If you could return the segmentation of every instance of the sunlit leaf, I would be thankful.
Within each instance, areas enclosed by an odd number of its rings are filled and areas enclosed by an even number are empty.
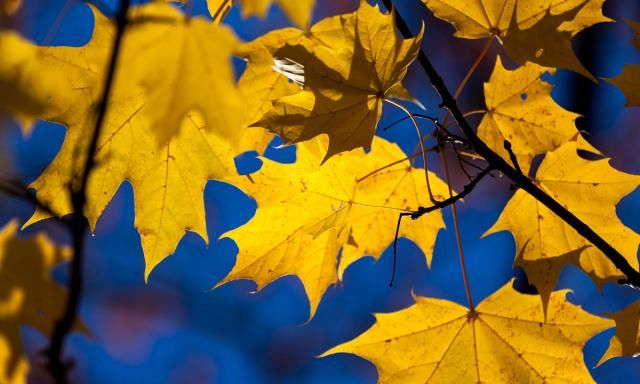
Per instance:
[[[328,18],[311,27],[310,38],[301,40],[299,44],[288,45],[275,52],[275,56],[281,58],[283,63],[279,70],[305,86],[302,91],[275,101],[272,108],[254,125],[266,128],[282,137],[288,144],[308,140],[318,135],[325,134],[329,135],[329,146],[324,161],[338,153],[371,144],[382,109],[384,98],[406,97],[407,93],[400,83],[407,69],[418,53],[422,34],[412,39],[404,40],[398,37],[392,16],[381,12],[363,1],[358,11],[352,14]]]
[[[16,237],[18,227],[17,222],[12,221],[0,230],[0,382],[10,384],[27,383],[27,375],[29,364],[22,347],[21,325],[29,325],[48,336],[52,333],[55,323],[63,313],[66,296],[66,290],[51,278],[51,269],[58,264],[70,260],[71,253],[68,248],[58,248],[43,234],[27,238]]]
[[[367,154],[360,150],[335,156],[320,167],[318,155],[304,145],[299,146],[295,165],[281,164],[265,159],[262,169],[253,175],[227,179],[256,200],[258,207],[255,216],[246,224],[225,234],[236,242],[239,252],[234,268],[223,282],[238,279],[250,279],[256,281],[258,289],[281,276],[297,275],[304,285],[311,304],[311,317],[314,313],[322,295],[329,286],[336,283],[345,268],[361,256],[368,255],[379,257],[384,249],[393,241],[398,214],[421,205],[429,205],[428,199],[422,191],[426,190],[423,170],[411,168],[406,161],[361,182],[357,181],[358,177],[378,165],[403,159],[405,155],[396,146],[381,139],[373,141],[373,150]],[[437,231],[444,226],[440,212],[433,212],[413,222],[407,222],[401,234],[414,241],[424,250],[426,259],[430,260]],[[435,190],[441,198],[447,189],[444,183],[431,173]],[[347,244],[345,251],[338,266],[338,251]],[[362,170],[354,171],[366,163]]]
[[[594,230],[622,254],[633,268],[638,268],[637,253],[640,235],[624,225],[617,216],[616,206],[623,197],[633,191],[640,183],[640,176],[623,173],[613,168],[607,159],[590,161],[577,156],[578,142],[572,141],[547,154],[536,173],[534,181],[538,186]],[[502,230],[511,231],[516,241],[517,263],[523,266],[529,279],[538,289],[545,305],[554,287],[562,267],[568,263],[575,263],[601,287],[604,283],[618,280],[624,276],[599,250],[561,219],[526,192],[518,190],[508,203],[495,224],[487,233],[492,233]]]
[[[516,292],[509,283],[477,305],[475,311],[446,300],[422,297],[416,297],[416,303],[409,308],[393,313],[376,315],[376,323],[367,331],[353,340],[332,349],[324,355],[342,352],[353,353],[369,360],[377,366],[380,383],[524,383],[585,383],[593,381],[583,361],[582,348],[588,339],[612,325],[611,321],[588,314],[565,300],[567,291],[555,292],[551,297],[546,321],[538,297]]]

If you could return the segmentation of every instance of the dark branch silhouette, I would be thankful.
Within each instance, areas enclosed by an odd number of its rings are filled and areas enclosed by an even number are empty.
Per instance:
[[[405,217],[410,217],[415,220],[428,213],[438,209],[442,209],[455,203],[471,193],[480,180],[490,173],[494,169],[491,167],[487,167],[475,176],[470,183],[466,185],[460,193],[427,207],[418,207],[418,209],[412,212],[403,212],[399,214],[394,240],[393,245],[393,262],[392,275],[389,286],[392,286],[395,275],[397,260],[397,242],[402,219]]]
[[[490,166],[506,175],[512,182],[525,191],[549,209],[600,250],[626,277],[620,283],[630,285],[636,288],[640,288],[640,273],[631,266],[622,254],[618,251],[586,224],[536,185],[525,175],[510,165],[501,157],[486,145],[477,135],[460,110],[455,99],[452,95],[439,74],[423,50],[419,50],[418,60],[433,86],[441,98],[440,107],[448,110],[454,118],[476,152],[488,162]],[[394,7],[392,0],[381,0],[386,8],[395,14],[396,25],[403,36],[409,38],[414,37],[407,24]]]
[[[54,218],[59,218],[62,216],[55,212],[52,207],[51,207],[44,202],[38,199],[36,195],[30,192],[28,187],[17,178],[11,179],[0,181],[0,192],[10,196],[18,198],[32,204],[42,211]],[[64,220],[60,220],[64,224],[68,225],[68,222]]]
[[[85,204],[87,200],[87,188],[90,175],[95,165],[95,155],[97,151],[98,142],[108,108],[108,101],[111,93],[122,40],[127,21],[127,15],[131,0],[121,0],[116,17],[116,32],[110,59],[108,65],[103,94],[97,107],[97,113],[95,125],[88,147],[79,185],[75,188],[70,186],[71,199],[74,213],[70,223],[73,246],[73,258],[71,264],[71,273],[69,287],[69,292],[63,316],[56,322],[49,345],[45,351],[47,366],[53,378],[55,383],[66,383],[68,372],[71,366],[70,362],[63,361],[63,350],[66,339],[76,319],[82,290],[83,280],[84,239],[88,228],[87,222],[83,214]]]

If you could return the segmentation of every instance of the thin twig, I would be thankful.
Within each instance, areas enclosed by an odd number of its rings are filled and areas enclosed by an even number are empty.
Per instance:
[[[512,145],[511,144],[508,140],[504,140],[504,148],[508,153],[510,157],[510,159],[513,165],[518,172],[523,173],[520,167],[516,156],[512,149]]]
[[[460,200],[469,194],[475,187],[481,179],[482,179],[493,170],[493,167],[489,166],[475,176],[473,180],[465,186],[461,192],[446,199],[442,201],[427,207],[420,207],[416,210],[411,213],[411,218],[415,220],[428,213],[436,210],[444,208]]]
[[[131,0],[122,0],[116,18],[116,33],[108,67],[103,94],[98,106],[95,127],[91,136],[79,185],[77,188],[71,187],[71,199],[74,213],[71,223],[71,227],[73,246],[73,258],[71,264],[71,272],[68,295],[64,313],[56,323],[46,353],[48,369],[56,383],[66,383],[70,364],[63,361],[62,355],[65,341],[77,317],[78,307],[82,290],[83,276],[84,240],[88,226],[83,214],[87,196],[87,188],[90,175],[95,165],[95,157],[97,150],[98,142],[104,122],[108,107],[108,101],[112,91],[118,58],[127,21],[127,15]]]
[[[422,151],[418,151],[409,156],[399,160],[392,162],[374,170],[356,180],[357,183],[361,182],[373,175],[383,170],[411,159],[422,155]],[[438,149],[436,145],[425,149],[427,153],[437,151]]]
[[[399,214],[397,224],[393,245],[393,262],[392,273],[391,278],[389,283],[389,287],[393,287],[393,284],[396,272],[397,260],[397,244],[401,222],[404,217],[407,217],[413,214],[409,212],[403,212]]]
[[[4,194],[18,198],[35,205],[38,209],[55,218],[60,218],[60,215],[55,212],[52,207],[40,200],[32,193],[30,193],[28,187],[17,179],[14,179],[6,181],[0,181],[0,192],[4,193]],[[64,224],[68,224],[68,222],[61,220]]]
[[[418,56],[418,60],[429,79],[441,98],[441,107],[448,109],[475,150],[479,154],[494,168],[502,173],[563,220],[577,232],[600,250],[627,278],[620,282],[640,289],[640,273],[633,268],[621,253],[614,248],[591,228],[558,202],[541,189],[526,176],[510,165],[482,141],[477,135],[460,110],[455,99],[450,93],[443,80],[424,52],[420,50]],[[384,5],[395,13],[396,25],[404,37],[409,38],[413,36],[411,32],[401,15],[394,9],[392,0],[382,0]]]
[[[475,311],[467,269],[462,241],[462,237],[459,225],[457,210],[455,202],[450,205],[453,220],[456,243],[462,274],[464,286],[469,308],[471,312]],[[453,189],[447,160],[443,152],[439,151],[440,158],[444,168],[445,180],[447,184],[449,198],[453,198]],[[471,180],[472,186],[467,188],[469,194],[477,182],[490,172],[490,167],[477,176],[475,180]],[[440,136],[438,136],[438,145],[441,145]]]
[[[386,126],[381,130],[386,131],[398,124],[411,118],[407,115],[393,122]],[[427,119],[433,121],[437,120],[435,118],[427,115],[415,113],[411,114],[416,118],[420,118]],[[431,134],[429,134],[424,136],[425,139],[431,137]]]
[[[418,123],[413,114],[405,107],[401,104],[397,103],[390,99],[385,99],[383,100],[393,105],[405,112],[412,122],[416,130],[421,149],[422,156],[424,165],[424,172],[426,184],[430,200],[435,204],[437,201],[433,195],[429,175],[429,166],[426,148],[425,149],[424,142],[424,138],[422,134]]]
[[[411,212],[403,212],[399,214],[397,224],[393,245],[393,263],[392,274],[389,286],[392,287],[395,275],[397,262],[397,243],[402,220],[405,217],[410,217],[415,220],[426,214],[435,210],[444,208],[455,203],[466,196],[474,189],[478,182],[488,174],[490,174],[492,168],[488,167],[478,174],[469,184],[465,186],[462,192],[454,196],[451,196],[447,199],[428,207],[420,207],[416,210]],[[472,306],[471,300],[470,305]]]
[[[423,151],[418,151],[402,159],[400,159],[380,167],[357,179],[356,181],[357,183],[361,182],[379,172],[383,170],[406,161],[413,159],[421,155]],[[466,151],[461,150],[457,150],[458,155],[465,156],[478,160],[485,160],[476,154]],[[439,150],[437,145],[434,145],[426,149],[426,153],[435,152]],[[481,170],[481,168],[473,164],[472,166]],[[455,142],[450,144],[455,145]]]

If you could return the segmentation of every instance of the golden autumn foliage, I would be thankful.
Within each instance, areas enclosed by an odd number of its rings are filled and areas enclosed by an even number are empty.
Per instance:
[[[510,57],[522,64],[528,61],[544,66],[570,69],[591,78],[593,77],[578,60],[571,46],[571,40],[574,35],[584,29],[597,23],[612,21],[601,13],[604,0],[459,0],[422,0],[433,12],[438,17],[455,25],[457,37],[473,39],[484,38],[499,38]]]
[[[606,283],[633,283],[637,277],[639,235],[619,218],[617,204],[640,185],[640,176],[618,170],[575,126],[578,115],[555,102],[549,80],[559,69],[568,69],[597,81],[573,53],[572,42],[577,33],[601,22],[615,22],[602,13],[603,0],[423,0],[421,7],[454,26],[456,38],[497,40],[503,50],[493,58],[493,71],[484,81],[484,110],[462,113],[452,96],[443,91],[421,52],[422,41],[430,38],[428,25],[411,37],[394,14],[363,0],[356,11],[313,21],[314,0],[206,0],[210,18],[191,14],[188,2],[180,1],[182,8],[161,0],[129,7],[125,23],[119,25],[91,5],[95,28],[87,44],[79,47],[38,45],[10,29],[0,30],[0,116],[15,118],[26,134],[37,119],[63,124],[67,131],[61,149],[43,171],[23,194],[36,208],[22,229],[51,218],[68,223],[67,214],[86,219],[91,232],[123,183],[132,185],[136,228],[145,260],[145,280],[156,266],[173,253],[188,230],[209,243],[203,191],[211,179],[234,186],[255,202],[256,213],[245,223],[219,236],[233,240],[238,249],[234,267],[215,287],[241,278],[255,282],[258,290],[284,276],[298,276],[310,303],[309,319],[313,318],[327,289],[342,282],[346,268],[367,255],[377,260],[394,244],[400,236],[415,243],[429,269],[440,230],[452,231],[456,236],[469,305],[414,294],[415,303],[404,310],[376,315],[376,323],[361,335],[323,354],[355,353],[376,365],[380,382],[584,383],[593,381],[582,355],[585,343],[597,333],[615,326],[617,331],[600,363],[617,356],[640,354],[640,301],[616,313],[591,314],[567,300],[567,290],[556,291],[560,274],[568,264],[578,267],[601,289]],[[0,383],[24,383],[30,366],[22,351],[20,325],[29,325],[48,335],[63,312],[66,291],[51,279],[50,269],[74,256],[67,247],[56,247],[44,234],[24,239],[15,219],[0,230]],[[486,235],[509,230],[515,242],[513,265],[522,269],[537,294],[519,293],[510,282],[476,305],[472,304],[457,213],[452,209],[452,228],[446,226],[443,209],[462,205],[480,180],[506,176],[512,180],[514,192]],[[223,20],[237,6],[243,17],[265,17],[271,6],[279,7],[295,27],[272,30],[249,42],[241,41]],[[404,113],[417,132],[415,154],[379,136],[384,103]],[[432,108],[413,114],[422,105],[402,83],[416,60],[435,86],[445,112]],[[620,75],[608,80],[622,90],[630,107],[640,106],[640,64],[628,64]],[[279,163],[264,154],[275,136],[296,149],[295,163]],[[262,167],[250,174],[239,174],[234,160],[247,151],[256,151]],[[0,21],[17,11],[21,1],[0,1]],[[483,114],[468,131],[460,118],[448,120],[456,112],[463,116]],[[454,189],[450,169],[456,168],[468,183]],[[640,48],[640,23],[630,21],[636,47]],[[480,61],[487,58],[485,49],[460,87],[460,92]],[[243,72],[236,74],[233,59],[244,60]],[[442,170],[427,163],[440,155]]]
[[[478,128],[478,135],[495,151],[510,162],[509,155],[504,146],[504,141],[508,139],[524,173],[528,172],[532,161],[535,156],[555,149],[576,135],[575,120],[579,115],[565,110],[554,102],[551,96],[551,86],[540,78],[548,69],[529,63],[513,71],[506,70],[498,56],[492,76],[485,85],[485,99],[487,111]]]
[[[623,173],[611,167],[608,159],[589,161],[578,156],[578,141],[570,141],[547,155],[538,169],[534,179],[537,184],[569,209],[581,216],[582,220],[596,230],[619,249],[633,267],[638,268],[637,252],[640,235],[624,225],[617,216],[615,205],[640,184],[640,176]],[[562,267],[569,262],[580,266],[601,288],[607,281],[615,281],[623,277],[611,262],[553,213],[520,190],[515,193],[490,231],[508,230],[512,232],[516,241],[517,263],[524,268],[530,281],[539,289],[545,308]],[[600,204],[594,205],[592,199],[597,194]]]
[[[422,171],[410,166],[407,161],[386,169],[373,177],[358,181],[370,168],[404,159],[404,155],[398,147],[382,139],[374,139],[372,151],[367,154],[360,150],[334,156],[320,167],[320,158],[305,146],[299,146],[295,165],[280,164],[265,159],[261,170],[249,177],[242,176],[226,180],[246,192],[257,201],[258,208],[255,216],[245,225],[225,234],[236,242],[240,250],[234,268],[223,282],[240,278],[255,280],[259,289],[280,276],[295,274],[301,279],[309,297],[312,317],[325,290],[337,282],[347,266],[359,258],[368,255],[378,258],[393,239],[395,220],[399,212],[407,212],[413,207],[429,204],[425,194],[399,192],[409,190],[418,191],[426,187]],[[403,227],[400,235],[416,242],[424,252],[429,265],[436,234],[444,225],[440,212],[434,212]],[[440,199],[446,194],[446,185],[431,174],[434,179],[434,190]],[[338,264],[338,254],[342,248],[342,256]]]
[[[329,135],[329,145],[324,161],[338,153],[371,144],[382,110],[383,101],[388,98],[411,98],[401,83],[408,66],[416,57],[421,41],[421,34],[414,39],[404,40],[399,38],[393,26],[391,15],[381,14],[377,9],[364,2],[355,14],[328,18],[311,27],[309,36],[292,45],[287,45],[273,53],[274,57],[282,57],[292,64],[276,62],[276,68],[291,79],[302,84],[302,91],[274,101],[270,110],[255,124],[281,136],[285,142],[294,143],[311,139],[321,134]],[[305,75],[301,76],[295,72],[303,70]],[[328,126],[335,127],[327,131]]]
[[[489,382],[493,383],[558,382],[584,383],[591,380],[588,370],[581,362],[583,345],[590,337],[611,326],[611,321],[588,314],[565,300],[566,292],[559,291],[552,294],[546,319],[537,297],[516,292],[509,283],[483,301],[473,310],[446,300],[415,296],[416,303],[409,308],[393,313],[376,315],[376,324],[357,338],[330,350],[326,354],[342,352],[356,353],[375,363],[378,368],[380,383],[406,383]]]
[[[54,323],[62,313],[66,294],[65,289],[56,283],[51,276],[51,269],[57,265],[69,260],[71,256],[70,248],[58,248],[43,234],[27,238],[20,238],[16,236],[18,228],[17,222],[13,221],[4,226],[0,231],[0,382],[10,384],[26,383],[26,377],[29,367],[28,359],[23,355],[20,326],[24,324],[30,326],[47,335],[51,333]]]

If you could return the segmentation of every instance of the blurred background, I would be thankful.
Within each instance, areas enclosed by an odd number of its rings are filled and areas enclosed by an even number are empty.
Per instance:
[[[443,298],[467,305],[449,209],[444,210],[447,228],[439,233],[431,269],[427,271],[421,251],[410,241],[400,240],[398,269],[393,288],[389,287],[392,257],[390,248],[377,263],[367,256],[347,268],[342,284],[328,289],[314,318],[308,322],[309,306],[301,284],[295,276],[283,277],[257,293],[251,281],[235,281],[211,290],[232,268],[237,251],[234,242],[219,235],[248,221],[255,212],[255,202],[232,186],[211,180],[205,189],[206,209],[210,246],[194,234],[186,234],[175,253],[154,270],[147,284],[143,280],[144,262],[138,233],[134,230],[133,190],[125,181],[98,223],[96,233],[87,240],[86,281],[79,313],[93,335],[73,335],[69,340],[67,353],[76,363],[72,378],[77,383],[375,383],[378,377],[374,365],[348,353],[317,358],[323,352],[362,333],[374,323],[372,313],[396,311],[412,304],[411,294]],[[640,175],[640,109],[624,107],[623,93],[605,81],[594,82],[574,73],[562,70],[546,79],[554,85],[553,97],[564,108],[582,114],[576,125],[587,133],[587,139],[609,157],[616,169]],[[512,193],[509,182],[498,178],[484,180],[459,208],[462,235],[474,302],[479,302],[515,276],[518,289],[530,290],[521,271],[512,269],[515,242],[507,232],[480,238],[496,219]],[[603,13],[619,22],[596,25],[575,36],[574,49],[586,68],[601,79],[620,74],[624,63],[640,63],[640,53],[631,45],[632,32],[623,19],[640,20],[640,2],[633,0],[606,0]],[[39,44],[82,46],[89,40],[93,26],[92,14],[81,0],[25,0],[21,9],[7,24]],[[423,46],[451,89],[456,88],[486,42],[453,38],[454,27],[433,17],[419,0],[402,0],[394,2],[415,32],[424,20],[426,31]],[[15,122],[4,119],[3,124],[2,151],[9,159],[11,171],[27,183],[32,182],[55,156],[65,138],[64,126],[38,121],[31,136],[24,137]],[[618,310],[640,298],[640,294],[627,287],[608,284],[601,293],[583,273],[570,266],[563,271],[558,288],[572,288],[569,300],[596,314]],[[618,357],[592,370],[606,348],[613,329],[594,337],[584,349],[585,361],[596,381],[603,383],[631,382],[640,376],[640,359]],[[236,5],[225,20],[245,42],[273,29],[292,25],[278,7],[274,6],[265,19],[242,19]],[[484,108],[482,83],[489,78],[496,56],[503,51],[496,42],[459,99],[463,112]],[[403,116],[386,105],[377,134],[400,144],[406,153],[412,153],[417,140],[410,125],[399,125],[385,132],[381,128]],[[419,66],[412,66],[404,83],[432,114],[438,114],[439,100]],[[23,326],[23,340],[32,362],[30,382],[44,382],[47,376],[36,355],[47,343],[46,335]],[[640,189],[621,201],[617,212],[625,224],[640,233]],[[32,214],[32,206],[0,195],[0,226],[15,217],[24,222]],[[318,0],[313,20],[356,10],[359,0]],[[45,231],[60,243],[68,242],[64,229],[51,220],[30,227],[26,233]],[[283,162],[295,161],[295,147],[280,148],[276,138],[265,156]],[[253,171],[261,164],[253,152],[237,157],[238,170]],[[113,15],[118,1],[89,1],[107,15]],[[209,18],[204,0],[195,0],[195,13]],[[54,274],[61,283],[67,282],[66,268],[61,265]],[[455,174],[455,187],[465,185],[464,174]],[[438,157],[433,157],[434,170],[442,176]],[[238,59],[235,70],[240,76],[244,64]],[[502,55],[509,68],[516,66]]]

